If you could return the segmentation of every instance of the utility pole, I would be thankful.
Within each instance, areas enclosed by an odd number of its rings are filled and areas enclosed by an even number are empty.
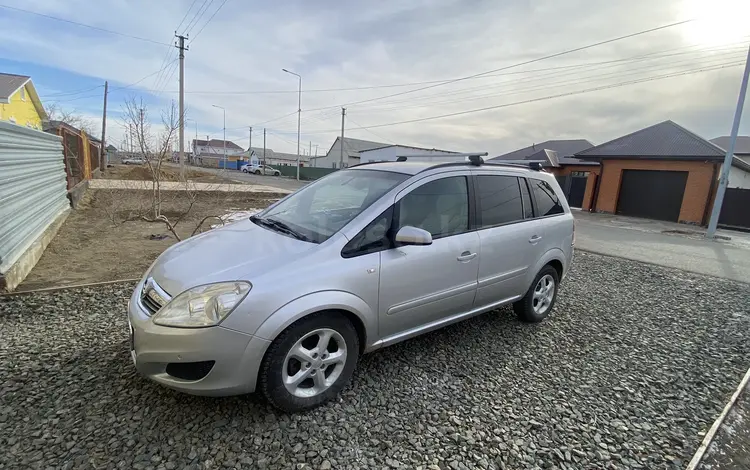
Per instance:
[[[100,171],[104,172],[106,168],[106,145],[105,141],[106,133],[107,102],[108,90],[108,82],[105,80],[104,93],[103,113],[102,124],[101,144],[100,155]]]
[[[264,127],[263,134],[263,156],[262,154],[263,161],[263,165],[267,164],[266,163],[266,154],[265,156],[266,148],[266,130]]]
[[[738,133],[748,85],[748,80],[750,76],[750,49],[749,47],[743,77],[741,84],[731,132],[730,141],[723,164],[718,188],[714,202],[707,232],[706,237],[712,239],[714,238],[718,223],[725,194],[728,184],[729,173],[730,173]]]
[[[184,142],[184,56],[184,52],[187,48],[185,46],[185,41],[186,37],[182,35],[177,35],[175,30],[175,35],[178,39],[178,43],[176,46],[179,51],[180,70],[179,79],[179,151],[180,173],[183,179],[185,175]]]
[[[340,161],[339,168],[343,168],[344,145],[344,139],[345,121],[345,117],[346,109],[342,107],[342,117],[341,126],[340,149]]]
[[[318,144],[316,144],[315,147],[315,155],[313,161],[314,162],[313,166],[316,167],[317,165],[318,148]]]

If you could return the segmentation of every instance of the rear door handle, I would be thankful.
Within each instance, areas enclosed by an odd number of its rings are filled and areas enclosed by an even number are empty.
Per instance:
[[[533,244],[539,242],[542,238],[541,236],[535,235],[529,239],[529,242]]]
[[[469,261],[473,259],[477,256],[477,253],[472,253],[468,251],[464,251],[463,253],[456,258],[460,262],[464,262]]]

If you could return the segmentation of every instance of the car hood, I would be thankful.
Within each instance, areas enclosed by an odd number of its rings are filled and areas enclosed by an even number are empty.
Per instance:
[[[174,296],[185,290],[198,285],[231,280],[247,280],[251,282],[253,278],[269,271],[280,268],[315,250],[320,245],[295,239],[259,226],[249,220],[243,220],[221,228],[212,230],[174,245],[159,256],[149,275],[168,293]]]

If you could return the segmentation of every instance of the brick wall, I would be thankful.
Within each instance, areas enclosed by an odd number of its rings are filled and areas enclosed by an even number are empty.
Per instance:
[[[679,217],[679,222],[698,224],[704,224],[704,217],[712,181],[714,163],[701,161],[670,161],[648,160],[604,160],[602,164],[599,193],[595,208],[599,212],[616,213],[621,179],[623,170],[649,170],[688,171],[688,177]]]

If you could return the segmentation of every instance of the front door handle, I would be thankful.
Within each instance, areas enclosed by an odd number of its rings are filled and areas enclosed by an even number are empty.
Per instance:
[[[464,251],[463,253],[456,258],[460,262],[465,262],[469,261],[473,259],[477,256],[477,253],[472,253],[468,251]]]
[[[538,235],[533,235],[529,240],[530,243],[534,244],[538,242],[542,239],[542,237]]]

